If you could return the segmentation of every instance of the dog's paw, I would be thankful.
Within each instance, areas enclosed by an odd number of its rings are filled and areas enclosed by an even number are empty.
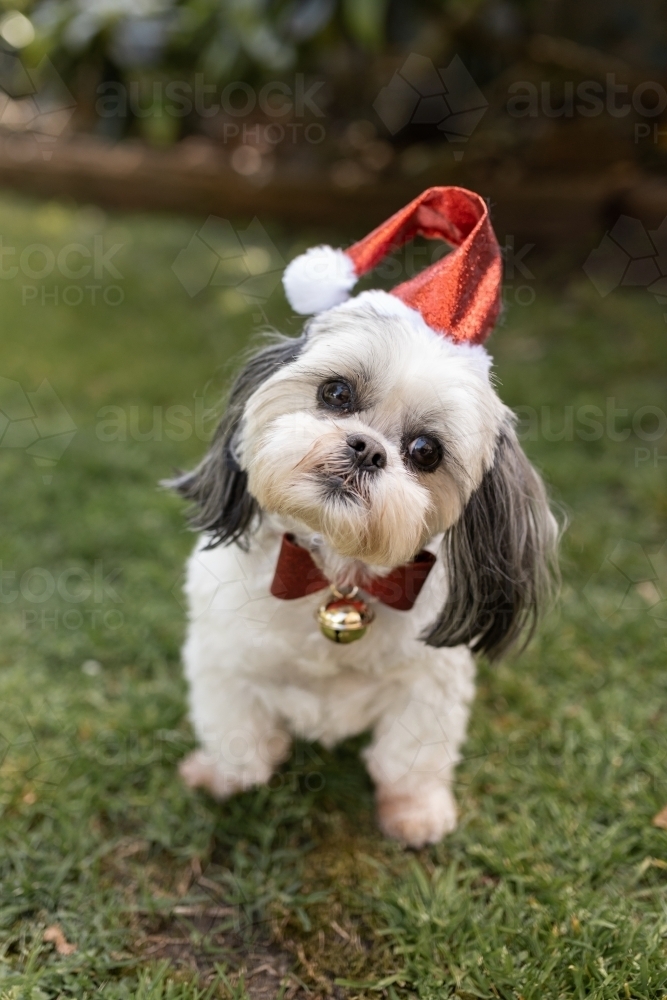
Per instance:
[[[379,827],[386,836],[400,841],[410,847],[418,848],[430,843],[436,843],[446,834],[454,830],[457,824],[457,810],[454,798],[450,791],[443,785],[435,785],[410,792],[398,791],[388,787],[379,788],[377,792],[377,806]]]
[[[204,789],[217,799],[223,800],[238,792],[243,791],[262,780],[255,776],[250,777],[240,772],[232,772],[222,769],[216,761],[203,750],[195,750],[182,761],[179,766],[179,772],[184,782],[188,787]]]

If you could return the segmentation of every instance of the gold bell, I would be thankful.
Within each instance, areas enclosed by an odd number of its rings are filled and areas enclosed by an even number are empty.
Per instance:
[[[358,588],[354,587],[347,593],[343,593],[331,586],[331,596],[317,611],[317,621],[324,636],[337,643],[349,643],[361,638],[365,635],[368,627],[373,621],[375,616],[373,612],[363,600],[357,598]]]

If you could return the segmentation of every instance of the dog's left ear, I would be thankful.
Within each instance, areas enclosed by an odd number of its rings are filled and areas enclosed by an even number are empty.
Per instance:
[[[238,374],[231,388],[225,409],[207,454],[195,469],[162,483],[192,502],[190,521],[191,527],[208,535],[207,548],[234,542],[246,548],[248,536],[261,516],[258,504],[247,489],[247,474],[241,467],[236,455],[238,433],[247,402],[258,387],[282,367],[298,357],[305,343],[307,334],[305,330],[299,338],[275,336],[272,342],[251,357]]]
[[[512,426],[507,425],[498,438],[493,463],[472,495],[457,523],[448,530],[443,541],[442,556],[448,580],[447,600],[440,616],[423,638],[427,644],[438,647],[466,644],[475,652],[484,652],[491,660],[500,657],[524,634],[526,643],[534,630],[541,612],[550,595],[556,570],[555,555],[558,527],[550,508],[542,480],[524,455]]]

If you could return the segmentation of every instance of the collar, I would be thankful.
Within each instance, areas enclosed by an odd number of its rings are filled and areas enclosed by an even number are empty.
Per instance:
[[[273,596],[285,600],[292,600],[304,597],[330,586],[330,582],[315,564],[309,551],[298,544],[292,534],[284,534],[270,591]],[[411,562],[395,568],[387,576],[370,579],[359,586],[362,590],[393,609],[405,611],[411,610],[437,558],[431,553],[422,549]]]

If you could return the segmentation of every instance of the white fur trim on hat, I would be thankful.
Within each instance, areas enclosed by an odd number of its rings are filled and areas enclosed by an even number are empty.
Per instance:
[[[340,304],[347,300],[350,291],[358,279],[351,259],[344,251],[325,245],[311,248],[290,262],[283,274],[283,284],[288,301],[295,311],[301,314],[314,314]]]
[[[380,315],[399,317],[410,324],[418,332],[425,333],[437,339],[444,349],[454,356],[465,357],[480,376],[488,379],[493,362],[491,356],[482,344],[457,343],[447,336],[434,330],[427,324],[419,311],[409,306],[397,297],[382,290],[372,289],[363,292],[341,305],[345,311],[369,305]]]

